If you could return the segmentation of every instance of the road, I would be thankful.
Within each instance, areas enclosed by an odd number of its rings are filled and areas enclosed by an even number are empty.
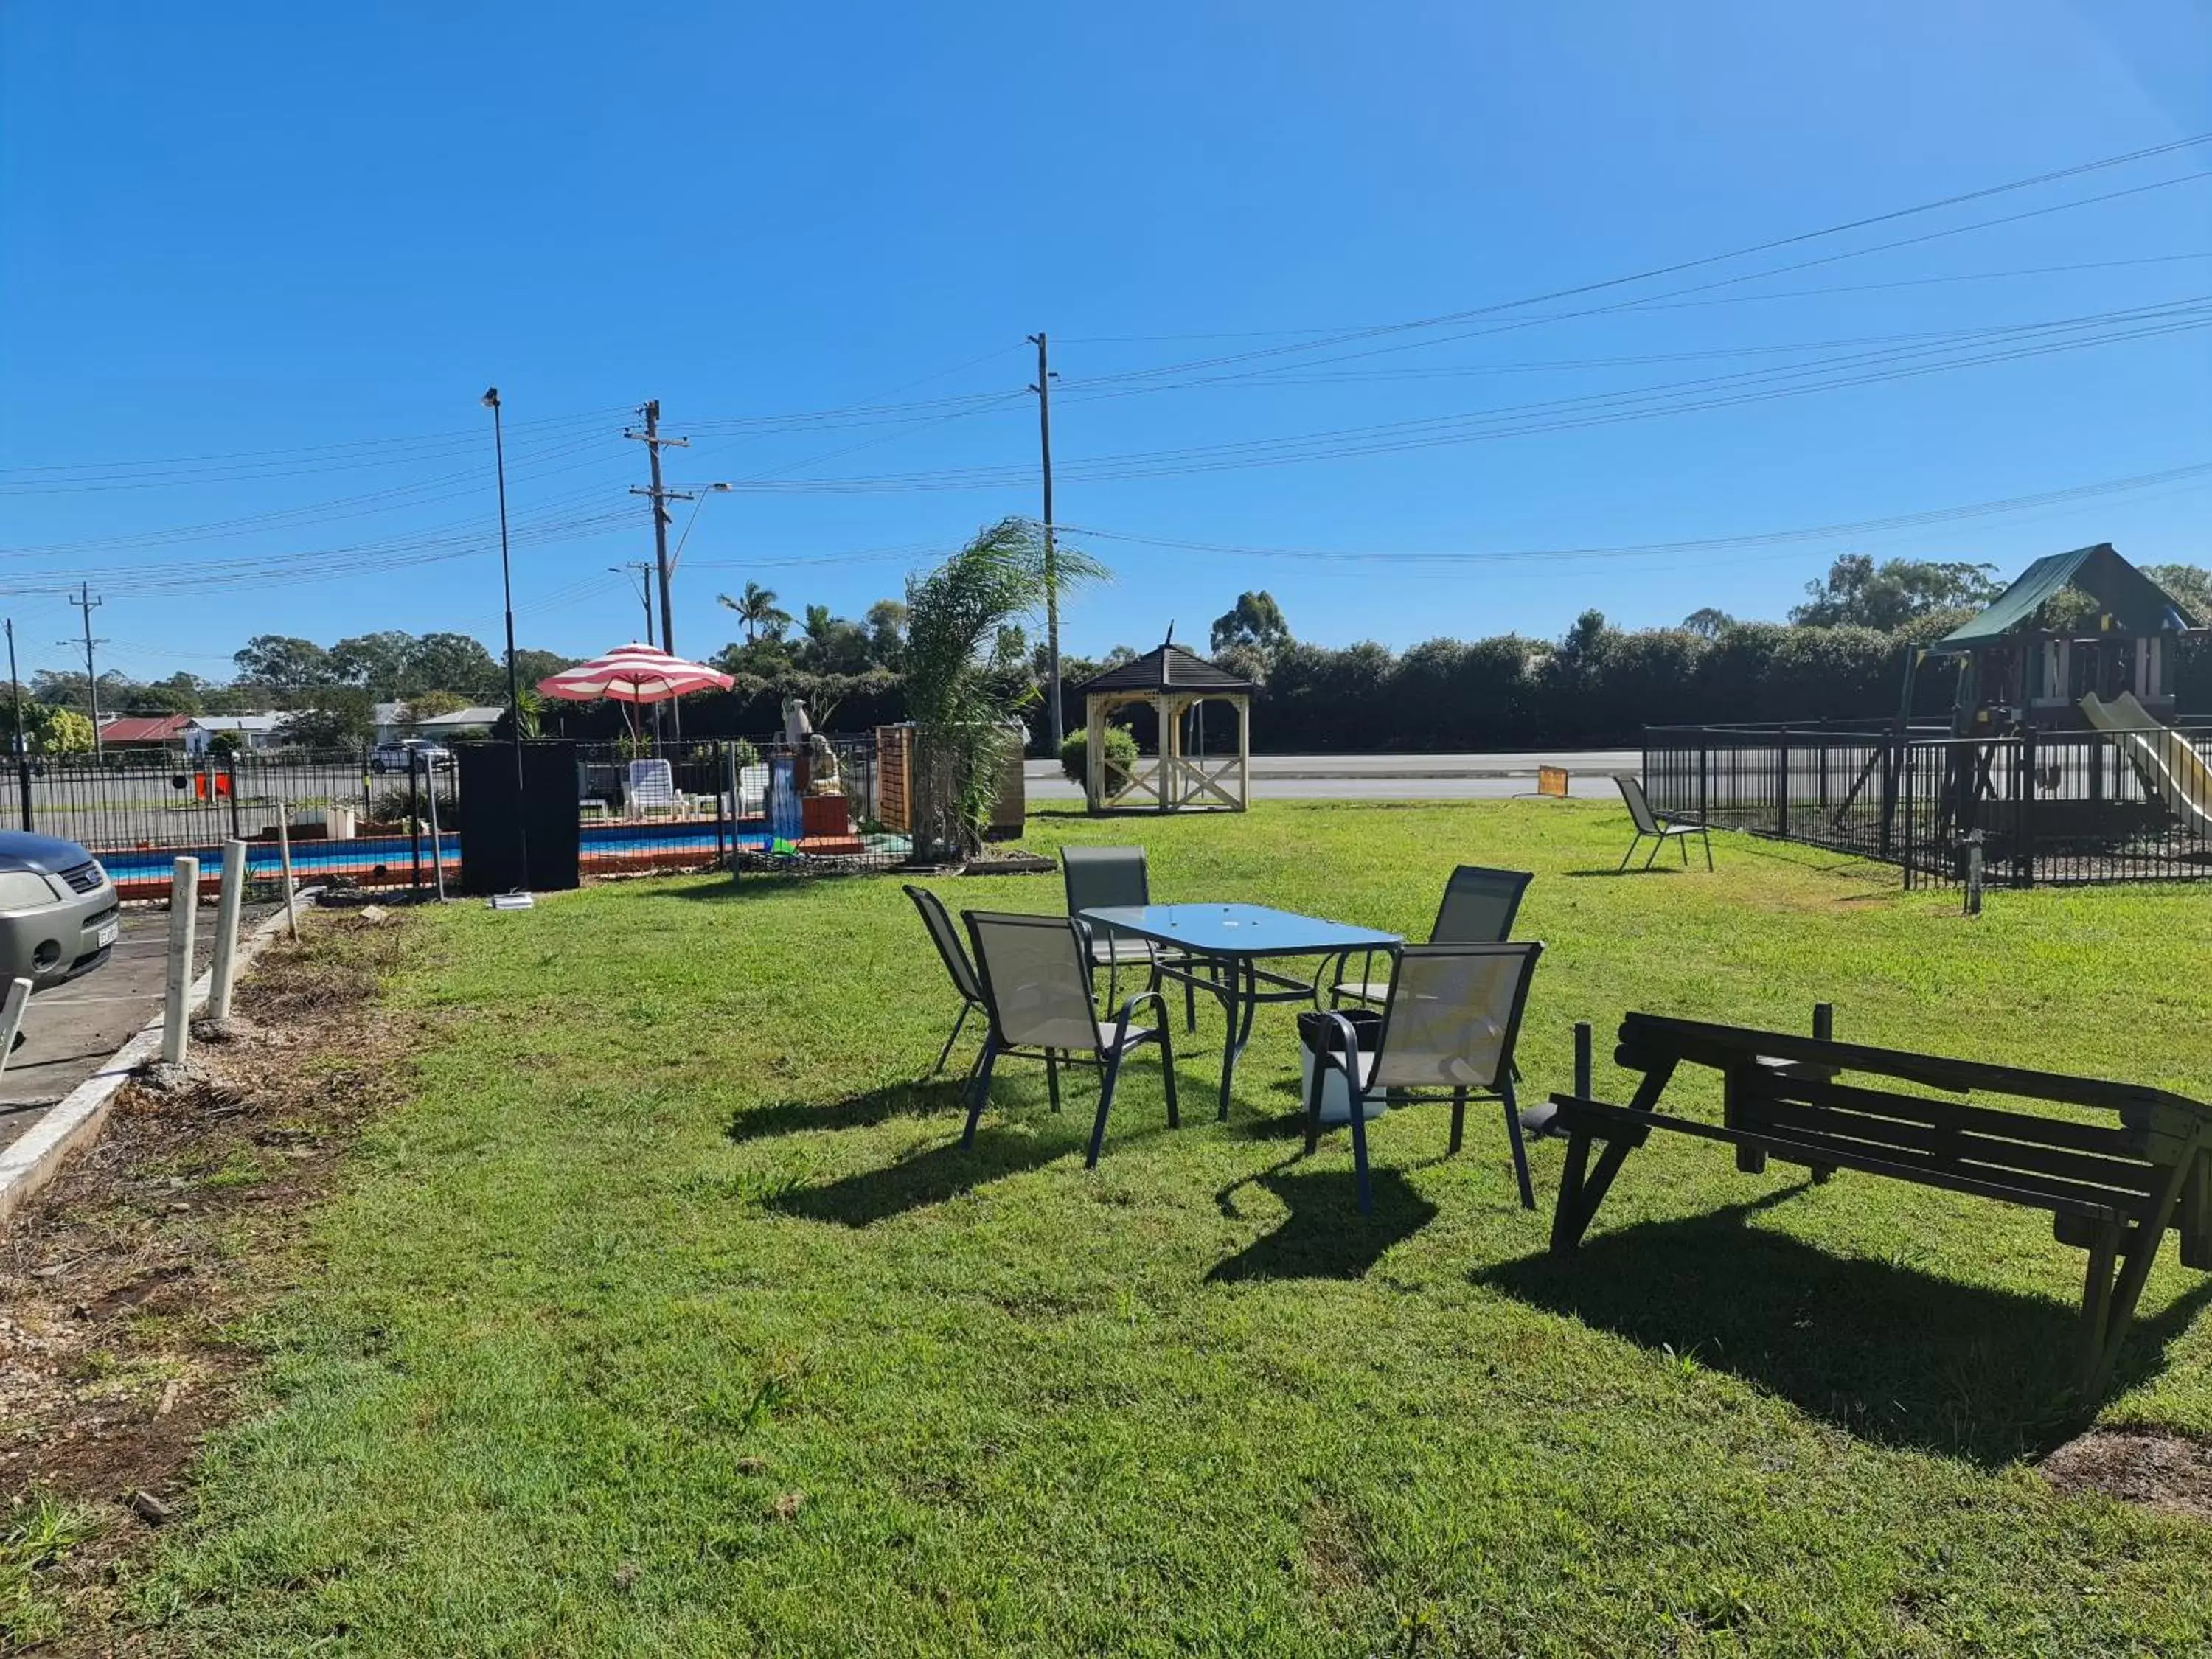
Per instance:
[[[1638,770],[1642,754],[1635,750],[1563,750],[1548,751],[1408,755],[1256,755],[1251,759],[1253,799],[1357,800],[1500,799],[1534,793],[1538,765],[1563,766],[1571,773],[1570,791],[1577,799],[1614,799],[1612,773]],[[1050,760],[1029,759],[1024,765],[1029,799],[1038,800],[1081,799],[1083,792]]]
[[[161,1011],[164,993],[168,921],[167,911],[125,909],[119,939],[106,964],[86,976],[33,996],[22,1024],[26,1040],[0,1074],[0,1147],[10,1144],[32,1127],[44,1110],[92,1076],[101,1061]],[[195,975],[211,961],[216,911],[212,906],[202,906],[197,929]],[[241,916],[241,937],[272,908],[249,906]]]

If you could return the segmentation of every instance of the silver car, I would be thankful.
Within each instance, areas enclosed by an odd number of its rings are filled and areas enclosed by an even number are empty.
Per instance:
[[[0,986],[15,977],[29,978],[40,991],[92,971],[107,961],[119,931],[119,906],[115,890],[100,864],[80,845],[63,839],[26,832],[0,831]]]

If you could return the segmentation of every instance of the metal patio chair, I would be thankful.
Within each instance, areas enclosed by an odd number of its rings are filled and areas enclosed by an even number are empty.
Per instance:
[[[1410,945],[1399,953],[1370,1068],[1363,1068],[1356,1028],[1342,1012],[1322,1013],[1337,1026],[1338,1051],[1316,1054],[1306,1108],[1306,1149],[1310,1154],[1319,1144],[1323,1079],[1331,1069],[1344,1073],[1348,1091],[1359,1208],[1372,1210],[1364,1107],[1370,1097],[1385,1094],[1392,1105],[1448,1097],[1453,1107],[1449,1152],[1462,1149],[1467,1103],[1471,1096],[1502,1101],[1522,1206],[1533,1210],[1534,1202],[1516,1095],[1515,1048],[1541,945],[1534,942]]]
[[[1102,1073],[1100,1095],[1085,1164],[1095,1169],[1121,1066],[1132,1050],[1148,1043],[1159,1044],[1169,1127],[1180,1127],[1168,1005],[1156,988],[1139,992],[1123,1003],[1110,1029],[1101,1024],[1092,1000],[1092,972],[1083,933],[1072,918],[971,911],[963,913],[979,974],[988,1024],[986,1042],[974,1073],[970,1106],[962,1145],[972,1146],[995,1066],[1005,1056],[1042,1059],[1046,1065],[1051,1107],[1060,1106],[1059,1066],[1061,1061],[1097,1066]],[[1158,1026],[1134,1026],[1135,1013],[1147,1002],[1158,1009]]]
[[[940,957],[954,989],[962,998],[963,1003],[950,1035],[927,1076],[934,1079],[943,1069],[971,1012],[985,1004],[981,985],[953,921],[941,901],[930,890],[908,884],[902,887],[920,913],[926,928]]]
[[[1504,943],[1510,939],[1516,917],[1534,872],[1462,866],[1453,870],[1427,941],[1431,945],[1468,945]],[[1367,952],[1358,980],[1339,980],[1329,987],[1328,1005],[1333,1010],[1346,1000],[1380,1006],[1387,1000],[1389,981],[1372,977],[1375,952]],[[1340,975],[1348,963],[1349,952],[1334,958],[1330,966]]]
[[[1078,920],[1093,973],[1102,965],[1109,970],[1108,1006],[1114,1006],[1121,966],[1140,964],[1148,971],[1163,962],[1173,967],[1188,965],[1188,957],[1149,941],[1080,921],[1079,912],[1093,908],[1142,907],[1151,903],[1145,850],[1140,847],[1066,847],[1061,854],[1068,914]],[[1186,1028],[1195,1030],[1195,989],[1186,981]],[[1150,988],[1158,988],[1157,977],[1150,981]]]
[[[1667,841],[1674,838],[1680,842],[1684,866],[1688,866],[1687,838],[1695,836],[1703,841],[1709,872],[1714,868],[1708,827],[1703,821],[1680,818],[1656,813],[1650,805],[1640,780],[1633,774],[1617,774],[1613,775],[1631,815],[1636,834],[1616,872],[1624,872],[1643,838],[1653,837],[1655,844],[1643,867],[1649,870]]]

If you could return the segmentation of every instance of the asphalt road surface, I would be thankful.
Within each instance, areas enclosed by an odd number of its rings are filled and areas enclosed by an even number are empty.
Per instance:
[[[1642,754],[1634,749],[1437,755],[1255,756],[1252,759],[1252,796],[1256,799],[1330,799],[1346,800],[1503,799],[1534,793],[1538,765],[1563,766],[1571,772],[1570,793],[1578,799],[1616,799],[1613,773],[1638,770]],[[1055,761],[1033,759],[1025,763],[1025,782],[1030,799],[1042,800],[1080,799],[1081,787],[1065,778]]]

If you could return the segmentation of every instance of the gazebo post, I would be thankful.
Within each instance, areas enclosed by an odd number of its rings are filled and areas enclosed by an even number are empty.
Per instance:
[[[1180,800],[1180,731],[1176,697],[1165,690],[1157,693],[1154,700],[1158,732],[1158,810],[1164,812],[1173,811]]]
[[[1103,738],[1105,708],[1103,694],[1091,693],[1085,696],[1086,731],[1085,785],[1089,811],[1096,813],[1103,810],[1104,800],[1104,766]]]
[[[1249,809],[1250,757],[1249,734],[1249,694],[1238,694],[1233,698],[1237,713],[1239,752],[1237,811],[1243,811]]]

